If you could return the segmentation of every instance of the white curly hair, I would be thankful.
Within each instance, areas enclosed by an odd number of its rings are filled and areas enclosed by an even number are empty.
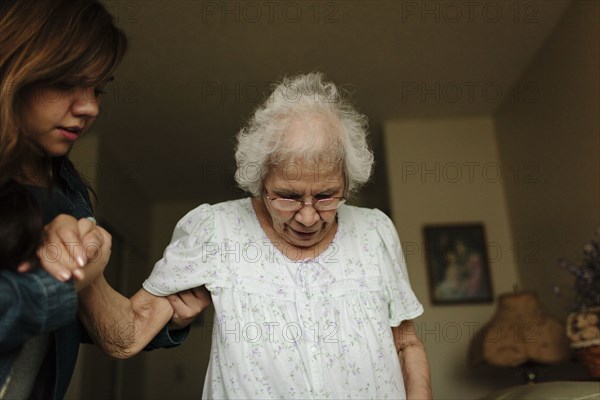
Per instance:
[[[374,162],[373,154],[367,142],[368,128],[368,121],[366,116],[356,111],[334,83],[325,81],[323,73],[315,72],[285,78],[276,86],[267,100],[257,108],[245,127],[238,132],[235,157],[237,166],[235,178],[239,187],[255,196],[259,196],[263,188],[263,181],[272,166],[295,161],[335,163],[342,168],[347,183],[346,194],[351,193],[369,180]],[[297,130],[289,128],[302,124],[302,136],[298,138]]]

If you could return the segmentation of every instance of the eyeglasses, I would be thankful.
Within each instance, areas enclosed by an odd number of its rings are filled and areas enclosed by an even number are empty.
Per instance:
[[[286,198],[271,198],[265,191],[265,195],[274,207],[278,210],[286,212],[293,212],[298,211],[306,205],[311,205],[317,212],[322,211],[333,211],[346,202],[345,197],[332,197],[311,201],[313,202],[306,202],[302,200],[298,200]]]

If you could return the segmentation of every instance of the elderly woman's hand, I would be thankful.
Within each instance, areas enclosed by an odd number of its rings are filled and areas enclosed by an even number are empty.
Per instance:
[[[106,230],[94,223],[94,227],[88,233],[83,236],[82,243],[87,262],[84,269],[85,273],[84,278],[75,282],[76,290],[79,291],[86,288],[95,281],[102,275],[111,255],[112,237]],[[80,232],[85,232],[86,228],[81,228],[81,224],[85,224],[85,220],[80,220]]]
[[[194,288],[168,296],[168,300],[173,308],[174,313],[168,328],[175,329],[182,329],[188,325],[205,309],[212,303],[210,293],[204,285],[200,287]]]

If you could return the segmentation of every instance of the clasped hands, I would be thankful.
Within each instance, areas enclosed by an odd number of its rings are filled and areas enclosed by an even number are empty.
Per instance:
[[[45,226],[44,242],[37,252],[42,267],[57,280],[65,282],[73,278],[76,291],[84,290],[97,279],[101,276],[110,258],[112,242],[112,237],[106,230],[96,224],[95,220],[86,218],[78,220],[68,215],[61,214]],[[211,304],[210,294],[205,287],[191,289],[168,296],[169,301],[174,311],[169,327],[173,329],[183,328],[193,321],[199,314],[203,310]],[[19,265],[19,271],[24,272],[31,268],[29,262]]]

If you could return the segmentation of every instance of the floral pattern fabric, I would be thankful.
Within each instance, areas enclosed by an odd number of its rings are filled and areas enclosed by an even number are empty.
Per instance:
[[[188,213],[176,226],[171,242],[143,286],[152,294],[164,296],[204,284],[211,291],[215,312],[211,355],[202,398],[359,399],[405,399],[404,383],[390,328],[419,315],[424,311],[410,287],[399,239],[391,220],[380,211],[344,205],[338,209],[338,228],[332,243],[323,253],[312,259],[293,261],[273,245],[261,228],[249,198],[212,205],[202,205]]]

